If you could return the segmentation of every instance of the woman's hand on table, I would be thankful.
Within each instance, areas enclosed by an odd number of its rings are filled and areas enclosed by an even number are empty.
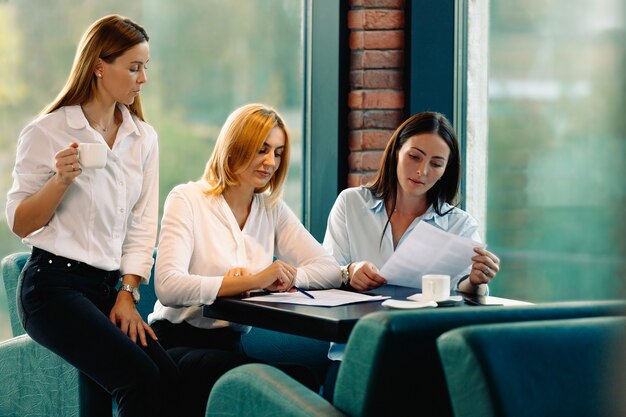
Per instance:
[[[259,281],[260,287],[272,291],[278,291],[282,292],[290,290],[295,284],[295,280],[297,273],[297,268],[280,260],[276,260],[269,266],[257,274]]]
[[[349,272],[350,279],[349,283],[352,288],[361,291],[371,290],[387,283],[387,280],[379,274],[378,268],[370,262],[365,261],[350,263]]]

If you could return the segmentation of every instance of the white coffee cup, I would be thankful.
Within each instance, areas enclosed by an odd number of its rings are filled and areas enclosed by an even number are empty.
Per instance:
[[[107,146],[100,143],[79,143],[78,150],[79,162],[82,168],[102,168],[106,165],[107,159]]]
[[[450,296],[450,275],[434,274],[422,275],[422,292],[424,300],[441,301],[448,299]]]

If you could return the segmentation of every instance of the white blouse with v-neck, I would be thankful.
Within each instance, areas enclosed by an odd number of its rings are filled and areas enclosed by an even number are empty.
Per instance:
[[[170,193],[165,202],[158,247],[155,277],[155,287],[158,298],[154,311],[149,317],[149,322],[165,319],[173,323],[185,321],[194,326],[202,328],[224,327],[230,323],[202,317],[202,305],[214,303],[225,273],[233,267],[245,267],[252,273],[257,273],[270,265],[277,258],[297,267],[296,284],[306,289],[339,287],[341,282],[339,264],[304,227],[300,221],[283,201],[271,207],[265,194],[255,194],[249,215],[243,228],[240,228],[235,217],[223,196],[206,195],[207,184],[202,180],[177,186]]]

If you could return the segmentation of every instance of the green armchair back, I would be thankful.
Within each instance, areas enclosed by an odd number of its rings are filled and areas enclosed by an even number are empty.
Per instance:
[[[511,307],[464,307],[395,311],[383,311],[371,314],[358,321],[350,336],[338,375],[332,405],[318,395],[303,395],[302,386],[281,372],[255,364],[242,366],[226,373],[215,385],[209,398],[207,415],[279,415],[283,416],[328,415],[329,406],[336,415],[361,416],[398,416],[411,415],[444,417],[453,416],[447,387],[435,340],[442,334],[452,329],[473,324],[528,321],[585,317],[626,315],[626,301],[598,301],[594,302],[565,302]],[[242,398],[254,398],[254,401],[239,402],[235,407],[232,402],[238,395]],[[292,406],[286,405],[277,396],[298,400]],[[317,414],[311,410],[326,410]]]
[[[17,309],[16,290],[20,273],[30,254],[29,252],[20,252],[5,256],[0,264],[0,270],[8,301],[9,314],[13,338],[0,343],[0,416],[58,416],[111,417],[113,412],[111,397],[102,388],[58,356],[32,340],[25,332],[19,320]],[[150,285],[141,287],[141,300],[137,307],[144,320],[153,309],[156,298],[151,278]]]
[[[604,317],[470,326],[445,333],[437,342],[451,397],[455,416],[469,417],[521,417],[525,416],[544,417],[562,416],[575,417],[611,417],[624,416],[626,411],[623,392],[626,375],[626,318]]]

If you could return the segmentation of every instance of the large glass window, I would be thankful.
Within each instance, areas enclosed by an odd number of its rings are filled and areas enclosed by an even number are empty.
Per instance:
[[[626,232],[625,209],[626,137],[626,6],[622,0],[584,0],[573,2],[566,0],[490,0],[489,129],[488,158],[487,229],[490,248],[502,258],[503,271],[493,283],[491,292],[508,297],[537,301],[618,298],[626,295],[626,248],[623,237]]]
[[[302,143],[304,72],[304,1],[284,0],[191,0],[177,1],[161,0],[89,2],[70,0],[47,1],[37,0],[24,1],[4,0],[0,4],[0,199],[4,210],[6,194],[11,184],[11,174],[19,132],[60,90],[67,78],[79,38],[91,22],[104,15],[114,13],[129,16],[143,25],[150,36],[151,58],[148,73],[149,81],[142,95],[146,117],[159,133],[161,156],[161,207],[168,192],[177,184],[200,178],[220,128],[229,113],[237,107],[250,102],[262,102],[275,106],[284,117],[292,135],[293,151],[285,192],[285,201],[302,218]],[[27,249],[9,230],[4,215],[0,217],[0,256]],[[0,341],[10,336],[6,314],[6,295],[0,287]]]

